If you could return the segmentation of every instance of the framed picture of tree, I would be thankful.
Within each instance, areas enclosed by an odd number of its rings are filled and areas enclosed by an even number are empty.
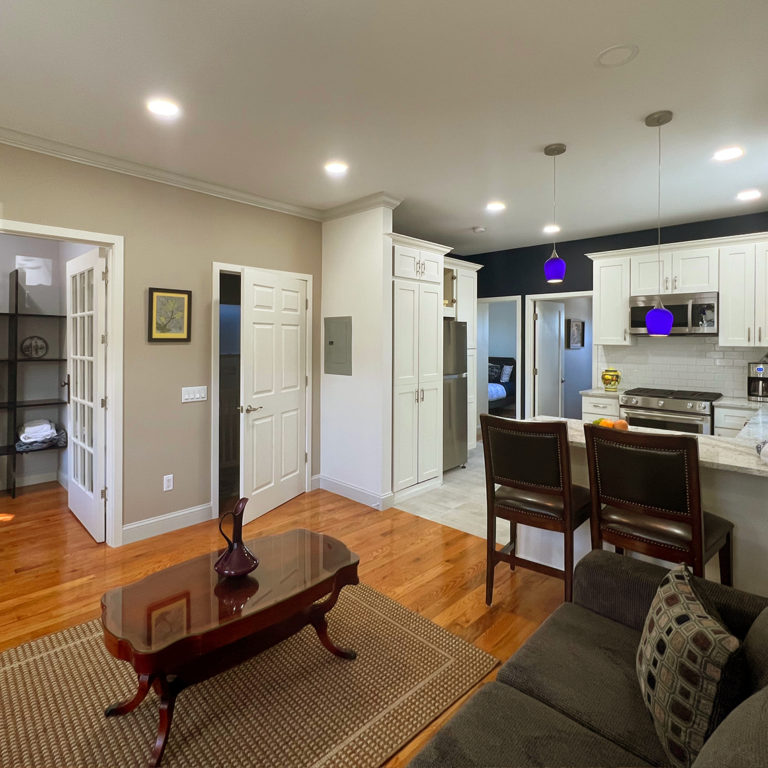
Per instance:
[[[149,287],[148,292],[148,342],[187,342],[191,340],[191,291],[157,288]]]

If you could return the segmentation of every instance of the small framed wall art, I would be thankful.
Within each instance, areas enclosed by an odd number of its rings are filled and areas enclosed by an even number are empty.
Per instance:
[[[584,321],[573,319],[566,319],[566,332],[565,336],[566,342],[566,348],[571,349],[576,349],[584,347]]]
[[[191,291],[157,288],[149,287],[148,292],[148,342],[171,342],[176,341],[186,342],[191,340]]]

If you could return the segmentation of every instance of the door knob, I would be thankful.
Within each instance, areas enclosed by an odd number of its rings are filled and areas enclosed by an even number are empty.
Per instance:
[[[254,407],[249,404],[245,409],[245,413],[248,414],[261,410],[263,406]]]

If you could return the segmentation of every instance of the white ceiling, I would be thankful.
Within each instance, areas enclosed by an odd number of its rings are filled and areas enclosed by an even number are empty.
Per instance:
[[[460,253],[469,254],[542,242],[541,227],[551,219],[551,160],[541,153],[545,143],[564,141],[569,149],[558,161],[561,240],[642,228],[655,224],[656,134],[641,121],[651,110],[672,109],[676,118],[665,129],[663,222],[676,223],[768,209],[768,2],[761,0],[213,0],[5,0],[0,7],[0,126],[287,203],[322,210],[383,190],[405,200],[394,213],[397,231],[451,245]],[[146,97],[167,94],[182,103],[184,117],[172,124],[157,122],[143,109]],[[638,44],[641,54],[627,66],[606,70],[595,65],[596,54],[610,45]],[[743,145],[747,156],[727,165],[710,161],[714,149],[731,144]],[[321,167],[330,158],[344,158],[351,167],[346,180],[329,180]],[[760,186],[765,196],[755,203],[736,203],[736,192]],[[509,209],[493,216],[483,209],[488,199],[506,200]],[[488,227],[482,236],[470,232],[476,224]]]

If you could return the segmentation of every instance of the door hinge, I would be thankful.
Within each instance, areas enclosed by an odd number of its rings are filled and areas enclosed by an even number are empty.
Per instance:
[[[305,378],[305,386],[308,386],[308,375],[306,375]]]
[[[538,375],[538,369],[534,367],[533,370],[533,374],[534,376]]]
[[[539,318],[539,317],[538,313],[534,313],[533,318],[534,320],[538,320]]]
[[[306,299],[305,300],[305,309],[309,310],[309,302],[308,298]]]
[[[102,397],[100,400],[100,405],[102,408],[106,408],[107,406],[107,399],[106,397]]]
[[[108,279],[108,272],[106,268],[101,274],[101,277],[102,281],[106,282]]]
[[[101,334],[101,342],[102,344],[106,344],[107,340],[107,338],[106,334]]]
[[[102,499],[106,501],[107,497],[107,489],[105,488],[103,488],[100,493],[101,500]]]
[[[305,463],[309,462],[308,461],[308,454],[309,453],[305,452]]]

